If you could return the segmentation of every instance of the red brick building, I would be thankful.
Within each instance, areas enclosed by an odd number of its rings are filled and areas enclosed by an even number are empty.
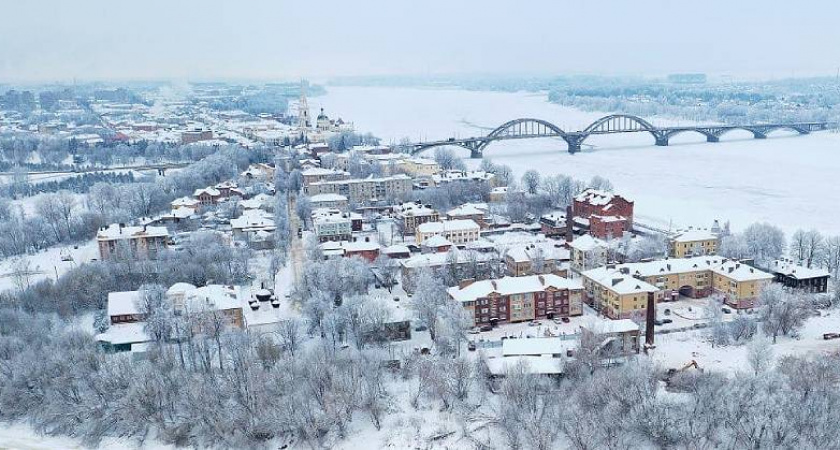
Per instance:
[[[575,217],[579,217],[589,221],[590,232],[593,236],[603,239],[610,237],[618,238],[626,231],[633,231],[633,213],[634,203],[619,195],[591,188],[584,191],[574,198],[572,212]]]
[[[582,314],[582,297],[583,287],[580,281],[567,279],[552,274],[517,277],[505,277],[500,279],[479,281],[447,289],[450,296],[454,301],[459,301],[473,319],[475,325],[479,326],[503,324],[549,318],[574,316]]]

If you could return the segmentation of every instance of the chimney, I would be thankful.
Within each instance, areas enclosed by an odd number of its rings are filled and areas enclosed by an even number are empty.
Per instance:
[[[627,267],[623,267],[619,269],[620,273],[625,274],[629,274],[629,268]]]
[[[461,280],[458,285],[459,289],[462,289],[474,283],[474,279],[463,279],[465,280]]]
[[[654,293],[650,292],[649,291],[647,301],[646,316],[645,339],[645,349],[646,353],[650,349],[655,348],[654,337],[654,322],[656,315],[656,302],[654,298]]]
[[[538,277],[540,284],[544,286],[545,284],[545,280],[543,275],[539,275]]]

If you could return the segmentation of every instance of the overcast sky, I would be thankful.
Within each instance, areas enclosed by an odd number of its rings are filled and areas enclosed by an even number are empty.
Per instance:
[[[65,81],[74,79],[170,79],[189,80],[230,78],[273,79],[321,78],[337,75],[427,74],[651,74],[696,71],[737,76],[785,77],[822,74],[835,75],[840,62],[840,2],[833,0],[671,0],[550,0],[359,0],[355,1],[281,0],[144,0],[140,1],[90,0],[0,0],[0,81]]]

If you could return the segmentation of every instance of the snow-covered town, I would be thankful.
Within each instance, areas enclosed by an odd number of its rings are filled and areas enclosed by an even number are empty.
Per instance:
[[[0,39],[0,449],[102,448],[407,449],[840,449],[840,218],[836,213],[840,96],[835,68],[750,56],[745,66],[714,54],[704,66],[671,60],[673,43],[659,35],[655,68],[642,69],[614,48],[610,60],[577,54],[587,71],[528,50],[515,71],[497,56],[521,48],[526,35],[576,45],[546,17],[471,12],[433,0],[428,6],[228,5],[211,20],[256,26],[204,29],[209,9],[172,5],[166,19],[135,7],[119,16],[129,24],[147,23],[116,52],[98,53],[54,18],[31,50],[14,39]],[[475,28],[482,22],[511,24],[499,53],[454,57],[451,67],[438,58],[453,56],[438,40],[477,48],[499,40]],[[450,30],[419,44],[403,24],[433,23],[438,17],[458,18],[469,37]],[[53,7],[67,16],[95,9],[42,0],[10,8],[22,20]],[[713,39],[723,42],[781,39],[758,24]],[[91,32],[102,49],[116,48],[108,37],[128,33],[117,22]],[[279,42],[269,32],[280,9],[293,15]],[[670,27],[682,45],[695,45],[701,33]],[[815,75],[788,76],[788,65],[814,69]],[[71,58],[48,49],[51,42],[66,41]],[[378,39],[345,32],[348,25],[370,29]],[[189,19],[175,27],[152,24],[181,16]],[[541,2],[546,12],[562,12],[558,5]],[[237,46],[218,40],[235,32]],[[41,48],[45,59],[22,57]],[[205,64],[211,55],[229,68]],[[827,48],[813,55],[840,56]],[[282,69],[269,55],[283,55]]]

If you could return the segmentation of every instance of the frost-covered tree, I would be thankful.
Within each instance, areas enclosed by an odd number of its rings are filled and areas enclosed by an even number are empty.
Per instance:
[[[538,171],[531,169],[523,174],[521,181],[523,186],[529,194],[533,195],[537,194],[538,190],[540,186],[540,175]]]

